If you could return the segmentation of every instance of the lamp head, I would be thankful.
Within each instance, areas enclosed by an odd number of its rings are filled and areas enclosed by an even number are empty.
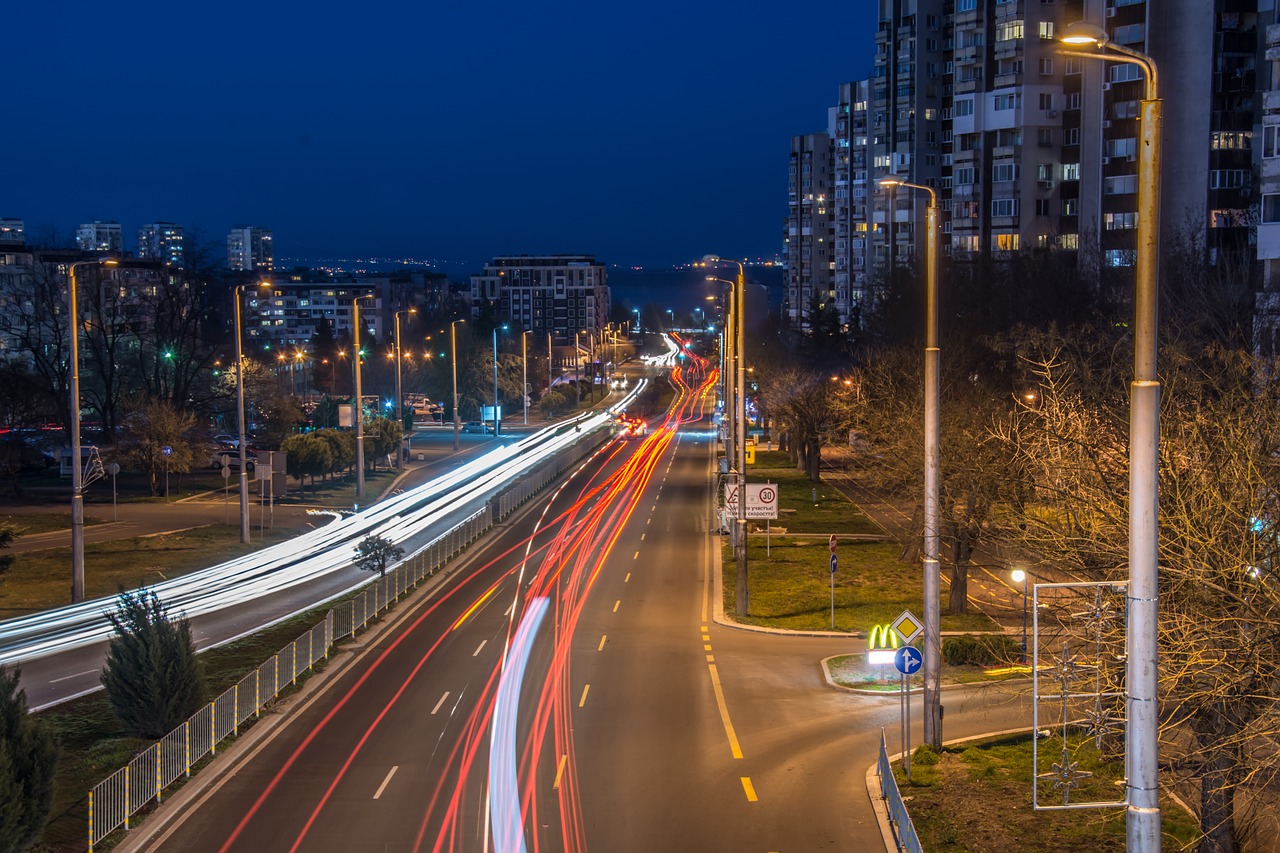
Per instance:
[[[1068,25],[1060,38],[1061,42],[1068,45],[1080,47],[1087,47],[1091,46],[1101,48],[1107,44],[1109,37],[1105,30],[1094,24],[1084,21],[1077,21]]]
[[[115,259],[105,259],[100,262],[103,266],[110,267],[115,267],[119,266],[119,261]]]
[[[878,183],[880,187],[888,189],[898,187],[904,184],[904,182],[900,177],[889,175],[879,179]]]
[[[1016,583],[1022,583],[1026,580],[1026,575],[1024,571],[1020,569],[1016,569],[1011,572],[1011,579]]]
[[[713,254],[707,254],[702,259],[703,263],[712,263],[720,261],[721,257],[717,255]]]

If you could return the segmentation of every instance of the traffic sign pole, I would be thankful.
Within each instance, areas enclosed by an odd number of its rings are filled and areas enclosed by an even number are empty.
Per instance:
[[[831,627],[834,631],[835,626],[834,611],[834,586],[837,569],[837,555],[833,552],[830,559],[831,577]]]

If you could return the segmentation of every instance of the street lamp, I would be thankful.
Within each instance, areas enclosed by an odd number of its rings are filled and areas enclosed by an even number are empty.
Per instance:
[[[89,265],[113,267],[118,265],[117,260],[74,261],[68,268],[69,281],[68,302],[70,330],[69,341],[70,375],[69,379],[72,481],[71,522],[72,568],[72,584],[71,595],[73,603],[83,601],[85,594],[83,480],[83,471],[80,428],[79,377],[79,326],[77,294],[76,268]]]
[[[456,452],[460,447],[459,436],[460,426],[458,406],[457,366],[456,345],[456,324],[465,323],[466,319],[460,319],[450,322],[451,358],[453,395],[453,448]]]
[[[1025,666],[1027,659],[1027,575],[1022,569],[1014,569],[1011,573],[1011,578],[1013,582],[1022,585],[1023,601],[1022,642],[1022,662]]]
[[[522,385],[523,425],[527,425],[528,404],[529,396],[529,388],[527,380],[527,336],[533,332],[530,330],[524,330],[521,335],[522,361]]]
[[[1127,790],[1126,836],[1129,851],[1159,851],[1161,838],[1158,780],[1158,735],[1157,624],[1159,507],[1158,492],[1160,382],[1157,375],[1158,239],[1162,122],[1156,63],[1149,55],[1110,41],[1106,31],[1084,21],[1069,24],[1060,40],[1066,45],[1094,50],[1059,50],[1062,54],[1139,65],[1145,73],[1145,89],[1139,112],[1138,195],[1134,304],[1134,378],[1131,385],[1130,442],[1129,580],[1127,589],[1126,662],[1127,718],[1125,751]]]
[[[924,357],[924,496],[923,565],[924,631],[923,668],[924,690],[924,741],[941,750],[940,659],[940,575],[939,552],[940,518],[939,494],[940,484],[940,351],[938,339],[938,242],[937,197],[932,187],[909,182],[895,176],[886,176],[879,181],[881,187],[891,191],[900,186],[927,192],[929,198],[926,217],[926,333]]]
[[[498,402],[498,370],[497,347],[497,332],[499,328],[495,326],[492,333],[493,337],[493,408],[494,430],[495,437],[500,435],[500,422]],[[500,327],[504,331],[508,330],[509,326],[505,324]]]
[[[747,616],[749,605],[745,506],[746,502],[745,441],[745,354],[745,339],[743,331],[745,323],[745,270],[741,262],[709,254],[704,256],[702,263],[708,266],[721,262],[737,264],[738,270],[736,280],[734,305],[731,311],[736,335],[730,335],[735,350],[736,368],[734,382],[736,389],[736,397],[733,402],[736,433],[738,480],[737,523],[738,539],[735,545],[736,581],[736,611],[739,616]]]
[[[244,367],[245,363],[242,350],[242,295],[246,285],[242,284],[234,288],[234,302],[236,365],[238,446],[239,472],[240,541],[247,544],[250,540],[250,526],[248,493],[245,409],[245,399],[244,394],[245,384]],[[260,288],[269,287],[272,282],[264,280],[255,285]]]
[[[402,410],[403,397],[402,388],[402,370],[401,366],[402,358],[400,330],[400,315],[415,314],[417,309],[413,307],[396,311],[394,315],[394,350],[396,362],[396,416],[398,424],[403,428],[404,421]],[[403,461],[403,453],[401,448],[397,453],[398,463]]]
[[[352,298],[353,318],[353,339],[355,379],[355,407],[357,474],[356,498],[364,498],[364,451],[362,378],[361,361],[360,328],[361,324],[359,306],[360,300],[368,298],[375,298],[371,293]]]

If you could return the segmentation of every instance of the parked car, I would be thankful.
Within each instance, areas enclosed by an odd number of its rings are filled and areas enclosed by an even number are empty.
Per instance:
[[[240,462],[238,451],[219,450],[211,454],[209,467],[215,469],[219,469],[223,466],[222,459],[223,455],[227,457],[227,465],[234,471],[238,471]],[[246,453],[245,468],[246,472],[253,471],[255,466],[256,460],[252,454]]]
[[[460,431],[464,433],[487,434],[493,434],[494,431],[491,425],[478,421],[465,422]]]

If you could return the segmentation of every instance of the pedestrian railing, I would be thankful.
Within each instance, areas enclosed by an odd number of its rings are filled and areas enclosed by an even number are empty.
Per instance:
[[[887,755],[884,730],[882,727],[877,766],[877,774],[880,780],[881,796],[886,805],[897,848],[900,853],[924,853],[909,814],[903,801]]]
[[[567,452],[557,455],[540,466],[535,468],[514,485],[497,495],[494,502],[497,520],[504,519],[512,512],[560,476],[567,470],[595,451],[609,436],[608,429],[597,429],[594,435],[588,439],[574,444]]]
[[[207,756],[216,755],[219,743],[237,734],[240,725],[256,716],[286,688],[292,686],[319,661],[327,657],[336,642],[359,631],[411,589],[435,573],[493,526],[492,503],[486,503],[484,508],[407,557],[401,564],[348,600],[331,609],[320,622],[200,710],[186,722],[136,756],[130,763],[95,786],[88,794],[88,848],[91,853],[95,845],[119,827],[129,828],[130,818],[153,801],[160,802],[164,791],[180,778],[191,776],[193,766]]]

